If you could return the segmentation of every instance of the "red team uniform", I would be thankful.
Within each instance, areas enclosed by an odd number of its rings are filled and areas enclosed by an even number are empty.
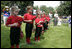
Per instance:
[[[35,19],[36,27],[35,38],[35,40],[40,40],[40,36],[42,31],[43,24],[43,20],[42,18],[37,18]],[[41,20],[42,22],[42,23],[39,23]],[[38,22],[39,24],[37,24]]]
[[[14,46],[15,43],[18,48],[17,44],[18,45],[19,45],[20,37],[20,33],[21,29],[20,26],[21,28],[21,23],[23,20],[24,19],[18,16],[14,16],[10,15],[12,16],[8,17],[6,24],[6,26],[10,24],[17,23],[18,23],[18,26],[14,26],[10,27],[10,40],[11,46],[15,47]]]
[[[26,31],[26,41],[29,45],[30,41],[30,38],[32,33],[33,25],[33,20],[37,17],[27,13],[25,15],[24,13],[24,20],[32,20],[32,22],[26,22],[25,33]]]
[[[46,27],[47,25],[46,29],[48,29],[48,24],[50,20],[49,16],[46,16],[46,25],[47,23]]]

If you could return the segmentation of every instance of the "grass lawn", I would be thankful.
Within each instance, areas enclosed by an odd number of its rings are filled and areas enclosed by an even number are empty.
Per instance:
[[[62,26],[56,26],[50,25],[49,30],[46,30],[44,34],[44,35],[41,36],[41,38],[40,42],[35,42],[34,39],[34,33],[32,33],[31,42],[34,44],[30,45],[27,45],[26,42],[25,27],[25,24],[23,23],[21,27],[22,27],[22,31],[24,32],[24,38],[20,40],[20,48],[71,48],[71,28],[68,27],[68,24],[62,24]],[[2,24],[1,25],[1,48],[10,48],[10,37],[9,39],[10,33],[10,28],[5,26]]]

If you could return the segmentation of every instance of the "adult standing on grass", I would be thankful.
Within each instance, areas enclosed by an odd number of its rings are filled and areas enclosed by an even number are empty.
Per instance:
[[[27,44],[31,44],[30,39],[31,35],[32,35],[33,23],[33,22],[36,17],[32,15],[32,9],[34,9],[30,6],[27,6],[27,12],[28,13],[24,14],[24,21],[26,24],[25,30],[26,34],[26,40]]]
[[[54,26],[57,26],[58,22],[58,17],[57,10],[54,15]]]
[[[16,44],[16,48],[19,48],[20,36],[21,29],[20,26],[21,28],[21,23],[23,20],[23,18],[22,18],[18,16],[17,16],[19,12],[20,9],[15,6],[12,6],[11,9],[11,13],[10,17],[8,17],[7,21],[6,26],[10,27],[10,36],[11,48],[14,48],[14,44]]]
[[[58,19],[58,24],[56,25],[61,26],[61,22],[62,22],[61,16],[59,16]]]
[[[52,10],[49,14],[49,16],[51,20],[49,22],[51,25],[52,21],[52,16],[53,18]]]
[[[36,9],[33,9],[33,15],[36,15]]]
[[[69,27],[71,27],[71,16],[69,16],[68,23],[69,23]]]
[[[6,25],[7,19],[10,15],[9,8],[8,6],[5,6],[5,9],[3,9],[4,15],[3,14],[4,25]]]

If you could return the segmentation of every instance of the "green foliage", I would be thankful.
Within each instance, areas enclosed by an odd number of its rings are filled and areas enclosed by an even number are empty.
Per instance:
[[[44,5],[43,4],[40,8],[41,10],[46,12],[47,13],[48,13],[52,11],[54,14],[54,10],[53,7],[47,7]]]
[[[37,10],[40,8],[37,6],[32,7]]]
[[[66,15],[66,16],[71,15],[71,1],[64,1],[59,3],[61,3],[60,6],[55,10],[57,10],[59,15],[61,16]]]
[[[33,1],[1,1],[1,12],[5,6],[9,6],[10,7],[14,5],[15,3],[18,7],[19,5],[20,10],[21,9],[19,13],[20,15],[24,15],[22,14],[26,13],[26,8],[28,5],[33,6]]]

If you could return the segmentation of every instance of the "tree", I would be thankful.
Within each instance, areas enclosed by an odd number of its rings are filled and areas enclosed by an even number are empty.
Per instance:
[[[26,8],[28,5],[33,6],[33,1],[1,1],[1,11],[2,13],[2,9],[6,6],[9,6],[10,7],[14,5],[15,4],[21,9],[19,13],[19,14],[24,15],[22,14],[26,13]]]
[[[71,15],[71,1],[61,1],[60,4],[61,5],[57,7],[59,8],[55,9],[57,10],[59,15],[61,16],[66,15],[66,16]]]
[[[40,8],[37,6],[32,7],[37,10]]]
[[[48,7],[47,10],[48,8],[48,13],[52,11],[52,13],[55,13],[53,7]]]
[[[47,13],[48,13],[52,11],[54,14],[54,10],[53,7],[47,7],[44,5],[43,4],[40,8],[41,10],[46,12]]]
[[[47,7],[44,5],[43,4],[40,8],[40,10],[47,12]]]

